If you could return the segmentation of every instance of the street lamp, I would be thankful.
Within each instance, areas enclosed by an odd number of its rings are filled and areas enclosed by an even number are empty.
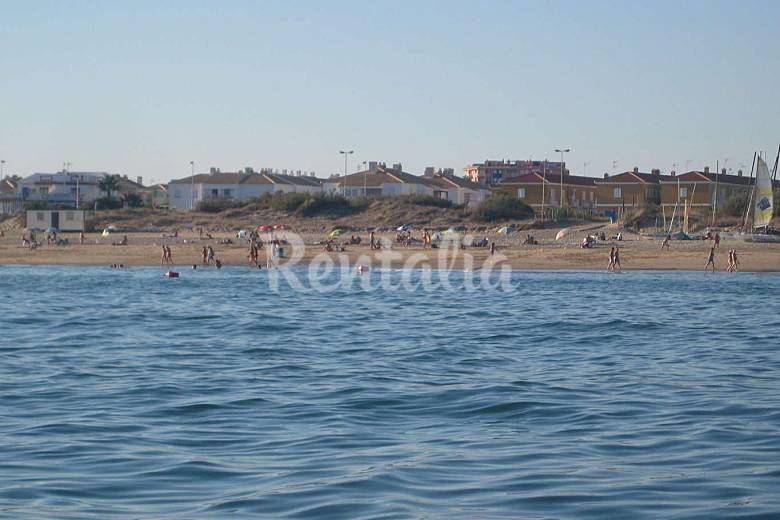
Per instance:
[[[194,191],[194,161],[190,161],[191,171],[191,201],[190,208],[192,212],[194,209],[194,200],[195,196]]]
[[[555,149],[555,152],[561,154],[561,160],[560,183],[560,207],[563,208],[563,187],[564,165],[564,153],[567,153],[571,151],[570,149]]]
[[[346,151],[342,150],[338,152],[343,155],[344,155],[344,178],[342,182],[343,188],[343,195],[345,199],[346,197],[346,189],[347,167],[347,161],[348,155],[353,154],[355,150]]]

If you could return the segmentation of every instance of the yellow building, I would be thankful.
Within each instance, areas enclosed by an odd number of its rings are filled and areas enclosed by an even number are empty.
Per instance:
[[[752,185],[752,179],[741,175],[727,175],[724,168],[720,174],[710,173],[708,167],[702,171],[692,171],[661,181],[661,205],[671,207],[681,204],[686,203],[693,207],[713,207],[716,201],[718,205],[725,203],[729,199],[740,194],[749,192]]]
[[[661,204],[661,182],[674,177],[660,174],[660,170],[655,169],[650,173],[639,172],[637,167],[634,170],[611,176],[605,173],[604,178],[595,180],[597,195],[597,207],[605,211],[610,210],[614,211],[631,207],[637,207]]]
[[[589,208],[596,206],[596,187],[594,183],[594,178],[564,174],[562,185],[560,174],[545,174],[531,173],[507,179],[493,189],[493,193],[505,193],[523,201],[534,209],[540,209],[544,207],[566,207]]]

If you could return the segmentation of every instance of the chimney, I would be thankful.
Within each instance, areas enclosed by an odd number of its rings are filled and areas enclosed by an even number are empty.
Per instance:
[[[425,168],[423,176],[426,177],[433,177],[435,173],[435,168],[431,166]]]
[[[218,168],[214,167],[210,167],[210,171],[209,169],[210,174],[215,174],[219,172]]]
[[[660,176],[660,169],[652,169],[651,172],[652,175],[656,176]]]
[[[393,165],[393,169],[400,172],[401,170],[402,172],[402,163],[398,162],[400,163],[394,163]]]
[[[704,168],[704,173],[709,173],[709,168],[710,167],[706,166]]]
[[[676,176],[676,172],[675,171],[671,171],[671,176],[674,177]]]
[[[740,169],[739,168],[737,175],[738,173],[738,177],[742,177],[743,175],[743,171]]]
[[[603,175],[604,179],[608,179],[609,178],[609,174],[605,172]]]
[[[721,171],[721,175],[726,175],[727,173],[727,172],[726,168],[722,168]]]
[[[633,173],[639,173],[639,169],[638,167],[634,167],[633,169]]]
[[[124,179],[128,179],[128,175],[126,174],[124,174],[123,177]]]
[[[372,171],[376,170],[379,165],[379,163],[375,161],[369,161],[368,165],[368,169],[371,171]]]
[[[137,176],[136,182],[138,183],[136,184],[141,184],[141,185],[143,184],[142,179],[143,181],[142,176]]]
[[[245,167],[244,169],[244,173],[247,174],[253,174],[254,172],[253,168],[251,167]]]

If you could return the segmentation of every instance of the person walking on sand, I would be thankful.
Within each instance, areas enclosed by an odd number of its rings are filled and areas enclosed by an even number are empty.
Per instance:
[[[671,236],[668,234],[667,234],[664,239],[662,245],[662,251],[665,249],[670,250],[670,244]]]
[[[161,266],[167,263],[167,257],[168,259],[167,253],[167,249],[166,245],[162,245],[161,265]]]
[[[208,265],[212,265],[210,264],[215,263],[215,254],[213,249],[211,246],[207,246],[207,253],[206,264]]]
[[[375,248],[375,235],[374,231],[371,231],[369,237],[369,244],[370,250],[374,250]]]
[[[170,247],[171,246],[165,246],[166,248],[166,259],[167,263],[172,265],[173,264],[172,255],[172,251]]]
[[[208,253],[207,247],[203,245],[201,253],[202,255],[202,265],[207,265]]]
[[[614,270],[615,260],[615,248],[613,245],[609,253],[609,261],[607,269],[610,271]]]
[[[732,249],[732,272],[738,272],[739,262],[737,255],[736,249]]]
[[[613,270],[617,271],[621,271],[620,256],[619,247],[616,247],[615,250],[614,255],[613,266]]]
[[[716,233],[714,237],[714,247],[719,249],[720,239],[720,234],[718,233]]]
[[[714,273],[716,269],[715,264],[715,246],[712,246],[709,253],[705,267],[705,273],[710,265],[712,266],[712,270]]]

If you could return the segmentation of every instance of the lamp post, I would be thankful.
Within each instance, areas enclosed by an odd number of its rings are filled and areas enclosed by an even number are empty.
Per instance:
[[[342,150],[338,152],[343,155],[344,155],[344,178],[342,182],[343,188],[343,195],[345,199],[346,197],[346,189],[347,167],[347,161],[348,155],[353,154],[355,150],[351,150],[347,151]]]
[[[194,209],[194,200],[195,196],[194,191],[194,161],[190,161],[191,171],[191,201],[190,208],[192,212]]]
[[[5,160],[0,160],[0,179],[1,181],[4,177],[3,171],[4,169]]]
[[[563,187],[564,165],[564,153],[570,152],[570,149],[556,149],[555,152],[561,154],[561,160],[560,183],[560,207],[563,208]]]

